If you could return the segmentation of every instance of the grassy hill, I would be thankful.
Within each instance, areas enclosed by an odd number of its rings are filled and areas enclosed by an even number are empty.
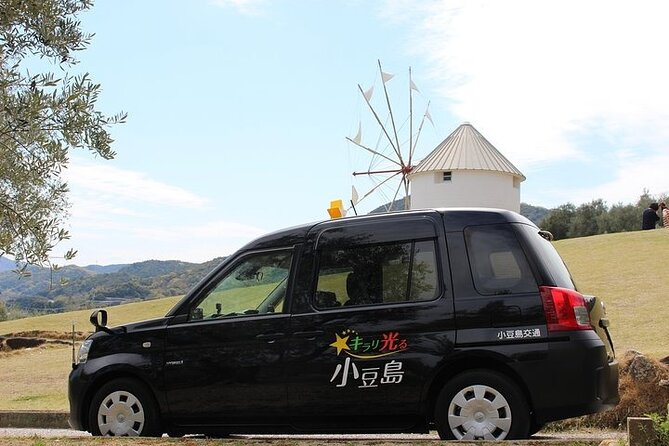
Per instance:
[[[93,328],[88,319],[93,310],[87,309],[70,312],[54,314],[0,322],[0,336],[10,333],[16,333],[32,331],[65,332],[71,332],[73,322],[77,331],[92,332]],[[170,297],[114,306],[106,307],[109,318],[108,322],[111,326],[163,316],[181,297]]]
[[[66,345],[55,345],[0,353],[0,410],[67,410],[69,406],[67,400],[67,377],[71,369],[71,347]],[[66,337],[71,330],[73,321],[77,332],[91,332],[93,328],[88,320],[91,310],[78,311],[0,322],[0,335],[12,333],[22,333],[36,330],[49,333],[60,332]],[[171,297],[111,307],[108,308],[110,326],[163,316],[180,298]]]
[[[669,230],[661,229],[601,235],[563,240],[554,243],[568,266],[581,292],[600,296],[604,301],[612,324],[611,329],[617,353],[633,349],[660,359],[669,355],[669,263],[665,254],[669,251]]]
[[[669,265],[664,254],[669,251],[669,229],[658,230],[611,234],[557,241],[555,245],[567,264],[579,288],[583,293],[599,295],[605,301],[611,324],[611,330],[618,356],[631,348],[659,359],[669,355],[669,285],[665,284],[669,275]],[[0,359],[4,367],[0,367],[0,409],[67,409],[66,382],[70,367],[70,350],[68,346],[53,346],[7,353],[0,352]],[[93,329],[88,320],[90,310],[72,312],[10,321],[0,322],[0,335],[35,330],[55,332],[70,332],[73,320],[77,331],[89,331]],[[172,297],[117,306],[108,308],[110,326],[162,316],[180,298]],[[31,374],[25,370],[35,370]]]

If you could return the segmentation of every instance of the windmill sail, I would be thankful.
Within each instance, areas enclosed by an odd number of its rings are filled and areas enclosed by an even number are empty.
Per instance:
[[[408,119],[399,127],[397,125],[394,108],[390,98],[388,86],[395,75],[384,70],[379,59],[378,67],[383,95],[372,102],[375,85],[365,90],[358,83],[358,88],[379,130],[377,145],[369,145],[364,142],[362,132],[362,123],[359,122],[357,134],[353,138],[347,137],[346,139],[372,156],[367,169],[353,172],[354,177],[362,176],[369,179],[374,185],[366,193],[359,195],[354,185],[351,191],[351,205],[355,211],[355,206],[373,193],[380,194],[387,198],[391,198],[391,204],[403,197],[404,208],[409,209],[410,180],[409,175],[413,170],[414,154],[425,120],[433,121],[428,108],[422,117],[417,134],[414,134],[413,109],[414,92],[421,93],[412,78],[410,67],[407,90],[409,97]],[[369,135],[370,128],[366,125],[366,134]],[[405,133],[400,140],[400,131]],[[404,138],[408,129],[409,137]],[[385,117],[385,124],[382,120],[381,116]]]

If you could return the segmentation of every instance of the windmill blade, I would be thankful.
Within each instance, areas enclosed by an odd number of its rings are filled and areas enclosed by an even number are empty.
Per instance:
[[[380,174],[398,173],[402,173],[403,171],[401,168],[399,169],[375,170],[360,171],[356,171],[352,173],[355,176],[366,175],[370,176]]]
[[[374,86],[371,86],[369,89],[363,92],[363,95],[367,101],[371,101],[371,99],[373,95],[374,90]]]
[[[380,60],[377,60],[378,62],[380,72],[383,80],[382,84],[386,100],[387,105],[389,112],[393,129],[396,145],[396,153],[402,165],[404,164],[401,153],[395,122],[389,97],[386,86],[384,73],[382,69]]]
[[[412,96],[414,84],[411,78],[411,67],[409,67],[409,146],[408,165],[411,166],[413,157],[413,137],[412,139],[413,131],[413,100]]]
[[[413,149],[417,146],[418,140],[422,131],[427,115],[428,117],[429,111],[430,101],[428,101],[425,114],[424,114],[420,124],[419,127],[417,134],[416,139],[413,145]],[[412,158],[413,154],[414,153],[410,153],[410,159]]]
[[[394,160],[381,153],[362,144],[348,137],[346,137],[347,140],[360,147],[368,151],[373,154],[383,158],[399,166],[401,166],[402,165],[395,160]]]
[[[362,136],[361,126],[361,122],[359,122],[359,125],[358,130],[356,135],[353,139],[352,142],[353,140],[356,144],[360,144]]]
[[[361,198],[359,199],[358,203],[359,203],[382,186],[393,178],[400,174],[400,171],[397,172],[376,185]]]
[[[354,187],[356,186],[352,186],[351,201],[352,205],[355,206],[359,201],[359,196],[356,188]]]
[[[398,183],[398,186],[392,199],[389,204],[389,207],[386,207],[386,211],[388,211],[392,210],[393,204],[394,204],[400,189],[404,180],[404,179]]]
[[[359,84],[358,87],[372,113],[383,132],[388,140],[396,155],[401,158],[398,147],[396,147],[388,133],[385,127],[381,121],[378,115],[372,106],[369,100],[362,89],[362,88]]]

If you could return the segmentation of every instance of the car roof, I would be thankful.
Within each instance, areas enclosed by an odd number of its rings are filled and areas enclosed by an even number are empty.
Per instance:
[[[341,225],[350,222],[364,222],[383,221],[389,219],[402,218],[410,216],[416,216],[440,214],[443,218],[445,230],[449,232],[462,230],[466,227],[474,224],[478,225],[508,223],[521,223],[534,225],[531,221],[517,213],[508,210],[487,208],[436,208],[433,209],[406,210],[346,217],[338,219],[318,221],[291,227],[269,233],[254,240],[242,247],[241,251],[264,249],[280,246],[290,246],[302,243],[311,229],[317,226],[325,229],[331,225]]]

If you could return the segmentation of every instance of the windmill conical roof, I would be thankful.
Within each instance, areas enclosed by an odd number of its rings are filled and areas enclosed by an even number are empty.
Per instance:
[[[463,123],[442,142],[416,166],[412,170],[412,174],[435,171],[452,170],[475,170],[494,171],[508,173],[521,178],[521,181],[525,179],[524,175],[469,123]]]

